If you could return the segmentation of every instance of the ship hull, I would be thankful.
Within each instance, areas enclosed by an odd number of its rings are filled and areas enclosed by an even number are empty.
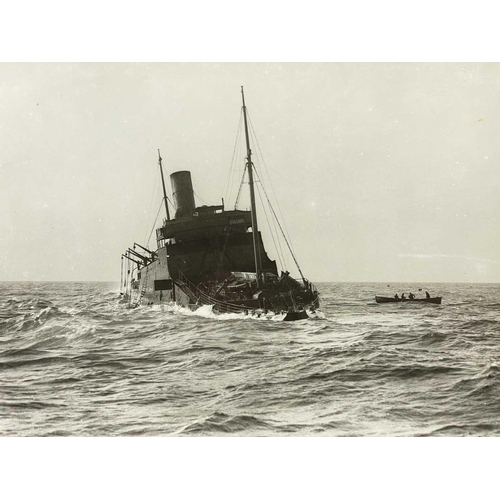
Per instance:
[[[293,279],[285,270],[279,277],[276,262],[270,259],[264,247],[261,234],[257,229],[253,230],[254,223],[251,211],[225,210],[224,205],[194,206],[194,195],[189,172],[181,170],[171,175],[176,210],[174,219],[167,218],[156,232],[157,250],[153,251],[136,244],[123,255],[128,261],[126,289],[130,307],[159,304],[175,304],[191,309],[209,304],[214,311],[251,314],[272,313],[291,313],[287,319],[304,319],[304,310],[319,308],[319,295],[313,284],[303,277],[300,281]]]
[[[157,260],[142,268],[138,279],[128,293],[129,306],[133,308],[143,305],[174,304],[192,310],[207,305],[211,306],[214,312],[258,315],[270,313],[279,314],[284,314],[287,321],[305,319],[309,318],[305,310],[314,311],[319,308],[319,295],[312,284],[304,285],[286,275],[265,286],[255,289],[255,283],[248,280],[247,285],[241,284],[235,286],[249,291],[246,297],[230,291],[231,287],[223,285],[228,279],[216,285],[220,293],[211,293],[204,288],[204,283],[193,283],[181,272],[177,272],[177,279],[173,278],[168,265],[166,250],[160,249]],[[233,273],[244,275],[253,273]],[[224,298],[223,293],[229,295]]]

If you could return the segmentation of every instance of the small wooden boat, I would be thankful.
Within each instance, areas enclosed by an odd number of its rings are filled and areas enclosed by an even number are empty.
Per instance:
[[[374,296],[377,303],[381,304],[385,303],[406,302],[430,303],[435,304],[441,304],[442,297],[436,297],[419,299],[415,298],[416,299],[410,299],[406,298],[404,299],[391,297]]]

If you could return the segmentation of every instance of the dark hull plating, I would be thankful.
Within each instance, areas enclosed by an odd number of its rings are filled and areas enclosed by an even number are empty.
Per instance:
[[[276,262],[268,258],[259,232],[258,238],[263,274],[263,283],[257,288],[254,271],[255,265],[252,234],[249,230],[250,224],[250,212],[238,211],[226,212],[220,207],[204,207],[205,216],[193,215],[170,221],[157,231],[158,249],[150,260],[140,263],[137,278],[132,285],[129,296],[131,306],[173,303],[192,309],[209,304],[215,311],[253,314],[262,312],[289,313],[288,319],[304,319],[306,309],[316,310],[319,306],[319,296],[314,286],[306,280],[294,280],[286,272],[278,276]]]
[[[126,292],[131,306],[136,307],[142,303],[153,304],[172,302],[191,308],[210,305],[218,312],[261,312],[288,313],[287,320],[304,319],[306,309],[316,310],[319,306],[319,295],[313,284],[304,278],[295,258],[293,257],[301,276],[301,281],[291,278],[287,271],[278,276],[276,262],[268,258],[258,227],[254,181],[254,171],[244,95],[242,86],[242,98],[246,148],[245,171],[248,175],[251,211],[236,210],[243,179],[234,210],[225,210],[224,204],[196,206],[190,171],[180,170],[170,175],[175,215],[171,220],[163,173],[162,160],[158,150],[166,214],[163,225],[156,230],[157,250],[153,251],[137,244],[123,255],[127,260],[126,279]],[[136,265],[130,269],[130,262]],[[291,253],[291,246],[286,242]]]

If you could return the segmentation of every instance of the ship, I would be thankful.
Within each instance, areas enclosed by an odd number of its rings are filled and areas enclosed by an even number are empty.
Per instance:
[[[307,319],[318,314],[320,306],[319,293],[315,285],[305,278],[283,230],[282,235],[297,267],[301,278],[293,278],[287,269],[278,269],[277,263],[268,256],[258,224],[254,176],[256,170],[253,162],[244,92],[242,87],[242,114],[244,125],[246,156],[242,163],[243,179],[247,174],[250,203],[249,210],[226,209],[223,198],[221,204],[196,206],[191,172],[186,170],[176,171],[170,175],[172,199],[167,196],[164,172],[160,150],[158,156],[166,218],[156,230],[156,248],[150,249],[147,244],[135,243],[122,254],[121,294],[130,309],[143,305],[174,304],[192,310],[209,305],[214,313],[232,313],[256,316],[277,317],[287,321]],[[169,202],[174,209],[173,218],[170,213]]]

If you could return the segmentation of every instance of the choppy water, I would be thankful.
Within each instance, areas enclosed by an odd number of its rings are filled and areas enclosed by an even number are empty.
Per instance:
[[[500,435],[500,284],[428,284],[410,285],[319,283],[324,317],[298,322],[285,322],[228,315],[214,316],[207,308],[194,313],[163,305],[129,310],[118,298],[117,283],[10,283],[0,283],[0,436],[98,435],[103,436],[150,435],[200,436],[205,435],[387,436]],[[375,304],[372,296],[414,291],[421,287],[444,297],[442,306],[415,304]]]

